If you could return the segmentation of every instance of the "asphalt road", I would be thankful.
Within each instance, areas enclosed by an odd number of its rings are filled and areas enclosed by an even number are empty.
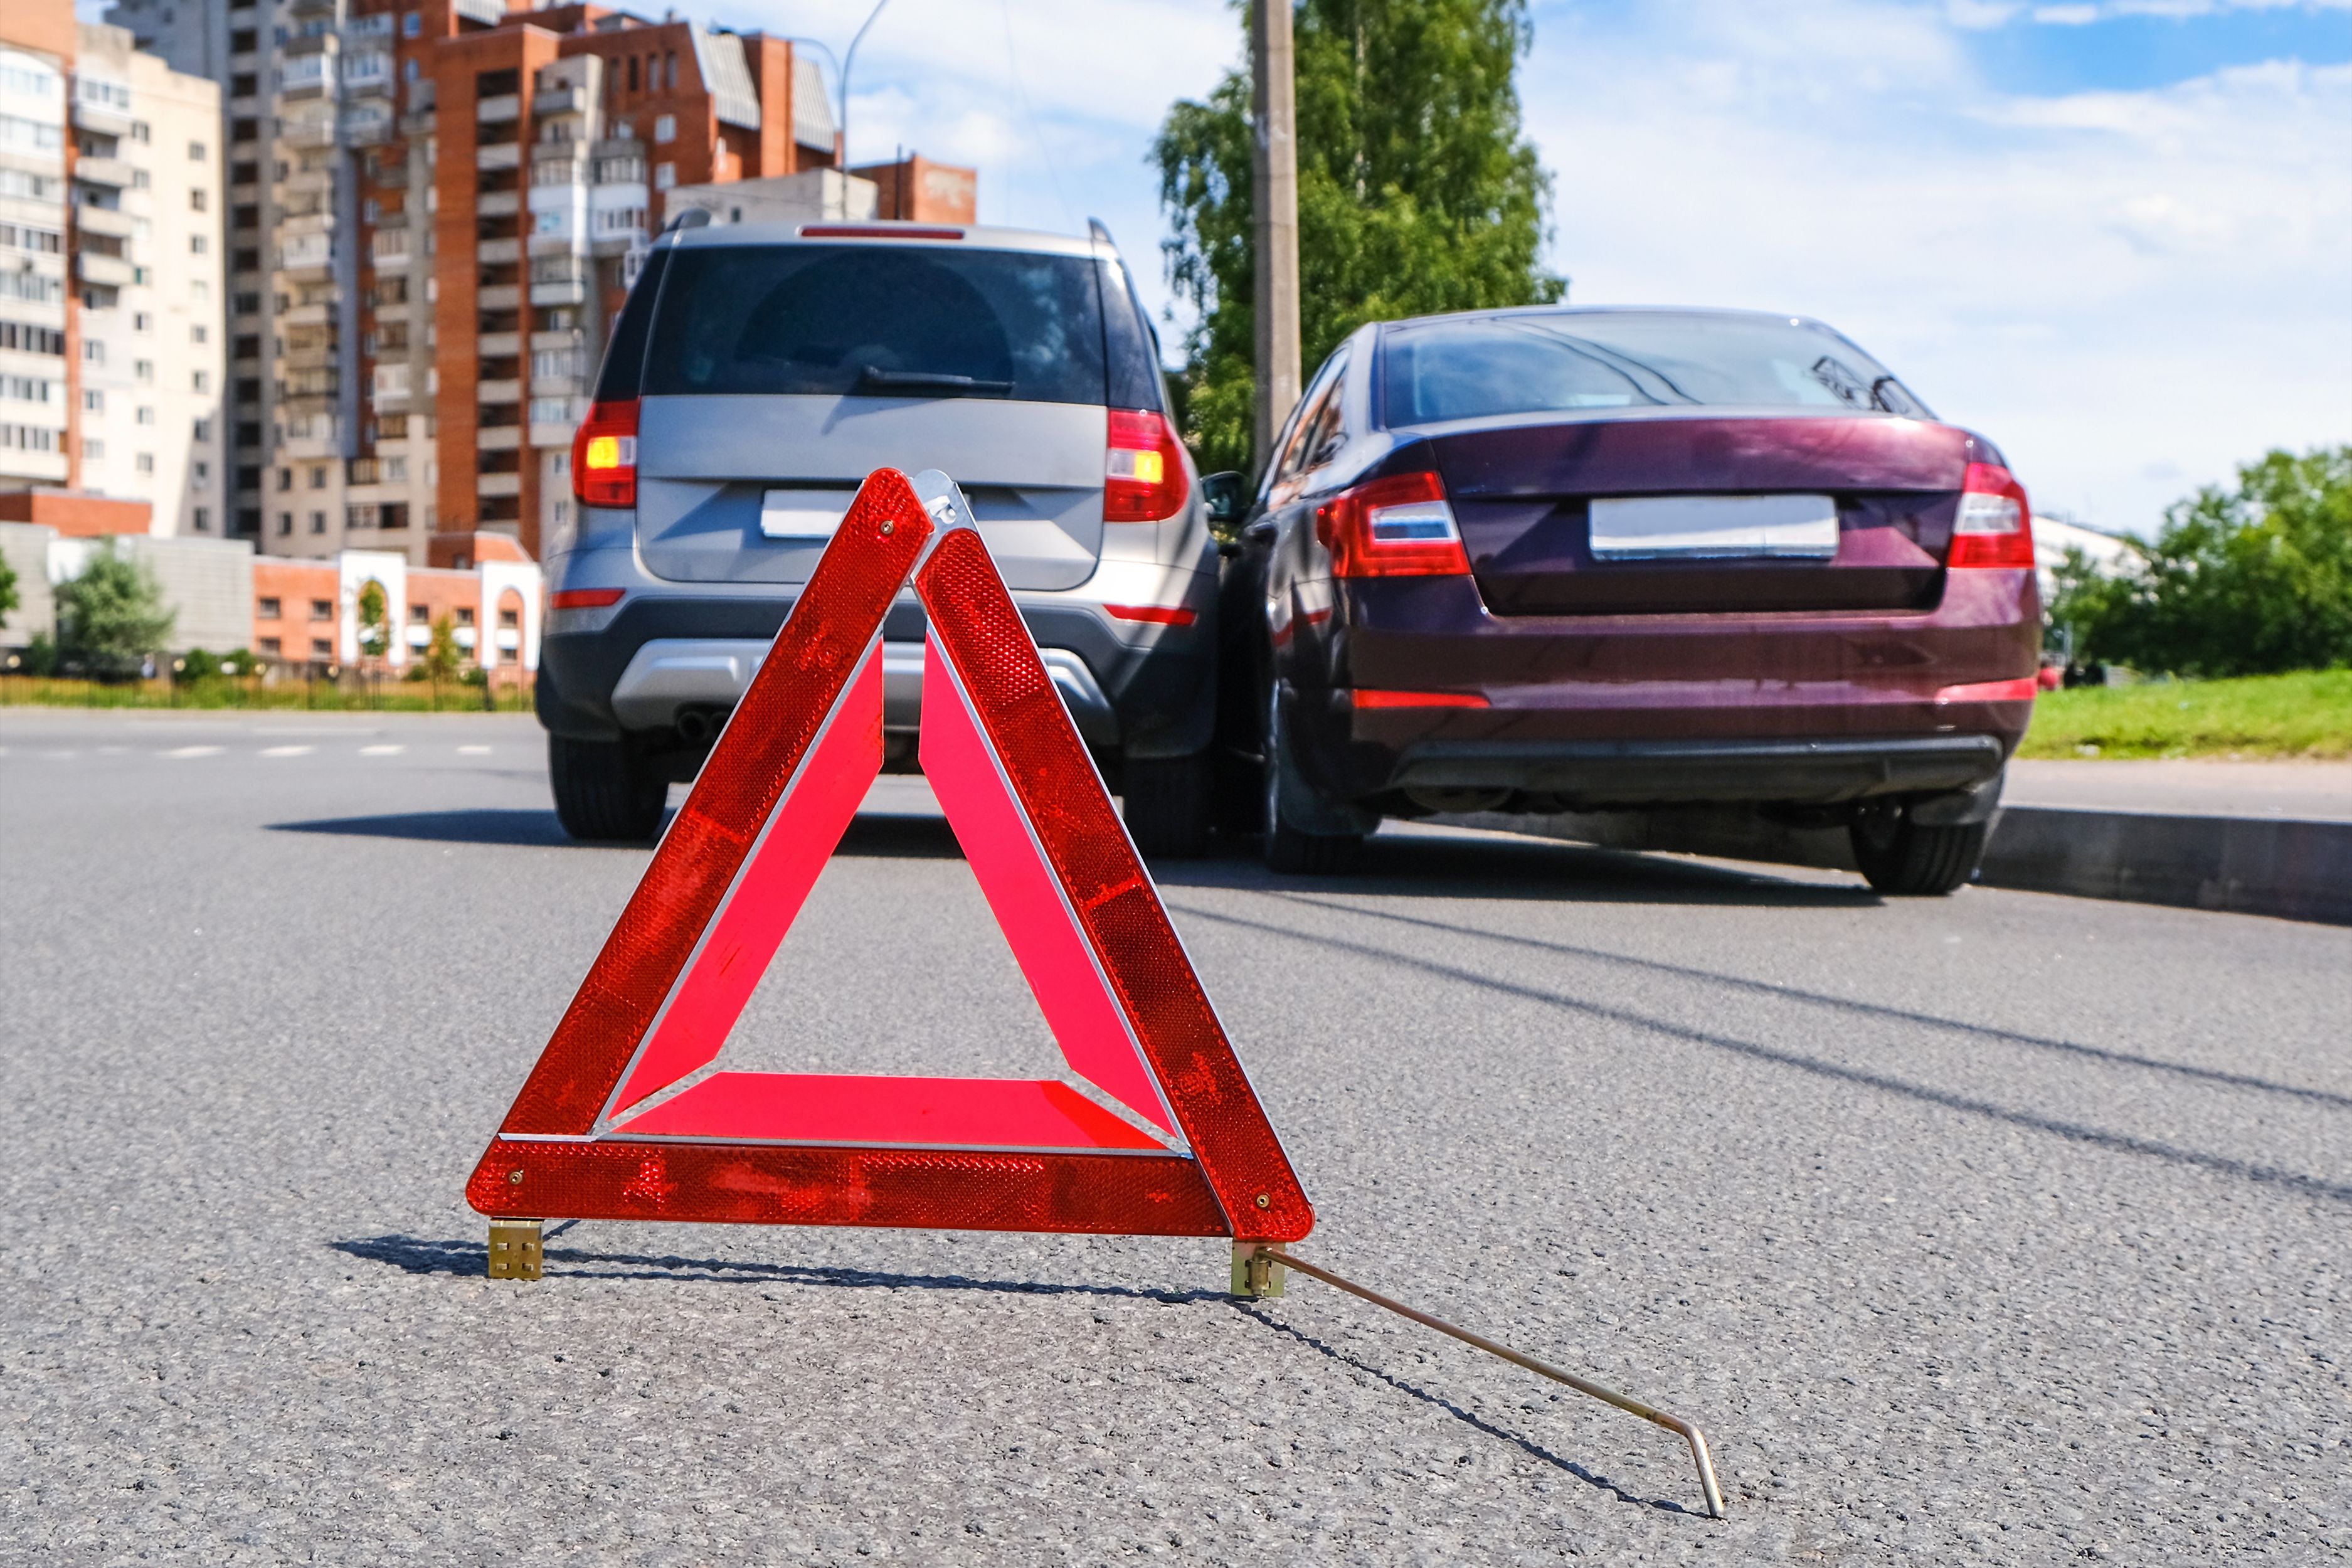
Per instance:
[[[1319,1206],[1307,1256],[1701,1421],[1714,1436],[1731,1517],[1710,1523],[1673,1437],[1302,1280],[1277,1304],[1231,1304],[1212,1243],[583,1224],[553,1239],[542,1283],[492,1283],[461,1184],[645,864],[645,853],[562,842],[529,721],[487,718],[199,720],[0,712],[0,1030],[7,1222],[0,1227],[0,1562],[1105,1563],[1118,1558],[1291,1563],[2322,1563],[2352,1554],[2352,930],[1972,889],[1948,900],[1881,904],[1853,880],[1454,833],[1384,834],[1358,879],[1278,883],[1243,858],[1166,868],[1165,897]],[[884,781],[738,1034],[741,1065],[1050,1073],[1052,1047],[946,832],[913,784]]]

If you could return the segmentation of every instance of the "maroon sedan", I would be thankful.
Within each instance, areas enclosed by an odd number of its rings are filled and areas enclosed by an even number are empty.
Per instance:
[[[2026,495],[1990,441],[1937,420],[1886,368],[1823,324],[1786,316],[1680,310],[1538,308],[1380,323],[1358,331],[1321,368],[1286,428],[1227,564],[1223,611],[1227,757],[1262,769],[1265,852],[1278,870],[1340,870],[1381,818],[1489,809],[1548,813],[1729,803],[1801,825],[1846,824],[1868,880],[1886,893],[1948,893],[1971,875],[2034,693],[2040,624]],[[1203,489],[1242,504],[1224,475]]]

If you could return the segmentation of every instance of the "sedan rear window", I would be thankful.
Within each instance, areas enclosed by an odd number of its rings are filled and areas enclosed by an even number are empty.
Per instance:
[[[1381,383],[1383,423],[1388,426],[1524,414],[1660,406],[1806,407],[1932,417],[1927,409],[1883,366],[1827,327],[1786,319],[1654,311],[1564,311],[1407,324],[1383,332]]]
[[[806,395],[933,397],[954,395],[1099,405],[1107,400],[1102,309],[1095,265],[1084,258],[946,247],[803,246],[683,247],[675,254],[663,286],[644,381],[647,395]]]

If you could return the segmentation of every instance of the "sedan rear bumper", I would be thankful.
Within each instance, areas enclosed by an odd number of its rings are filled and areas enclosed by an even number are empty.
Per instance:
[[[1396,756],[1386,787],[1408,791],[1505,790],[1545,796],[1567,809],[1723,802],[1836,805],[1880,795],[1907,795],[1963,790],[1986,782],[2002,769],[2008,749],[1995,735],[1954,735],[1870,739],[1570,741],[1428,740],[1406,745]]]

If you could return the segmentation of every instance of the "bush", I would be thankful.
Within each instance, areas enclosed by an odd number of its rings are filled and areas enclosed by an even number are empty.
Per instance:
[[[160,584],[142,563],[118,553],[110,538],[92,555],[81,574],[56,589],[59,658],[98,679],[121,679],[139,675],[143,659],[165,647],[176,616],[162,604]]]
[[[2167,510],[2167,522],[2154,545],[2133,543],[2136,559],[2115,577],[2101,574],[2075,552],[2059,570],[2048,614],[2054,633],[2071,633],[2073,658],[2201,677],[2231,677],[2352,665],[2352,445],[2296,456],[2278,449],[2240,470],[2235,491],[2210,487]]]
[[[48,632],[44,631],[34,634],[24,649],[22,670],[26,675],[44,678],[54,677],[58,671],[58,657],[56,643]]]

